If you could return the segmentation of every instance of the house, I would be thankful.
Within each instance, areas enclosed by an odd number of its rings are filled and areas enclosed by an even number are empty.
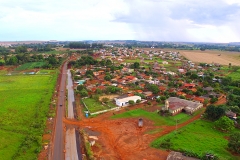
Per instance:
[[[161,108],[163,109],[161,110],[167,110],[173,115],[175,115],[181,112],[185,112],[189,114],[191,114],[196,111],[203,107],[203,104],[198,102],[194,102],[183,99],[182,99],[175,97],[172,97],[168,98],[165,102],[165,106]]]
[[[115,99],[116,101],[116,105],[119,106],[119,107],[128,105],[130,100],[132,100],[136,103],[137,100],[141,100],[141,97],[139,96],[130,96],[128,97],[129,96],[125,97],[121,98],[123,97],[119,97]]]
[[[211,90],[211,92],[215,89],[211,87],[206,87],[202,89],[205,91],[206,91],[210,92]]]
[[[199,103],[204,103],[204,101],[205,99],[201,97],[194,97],[193,100],[196,101],[201,102]]]
[[[162,64],[168,64],[168,62],[167,61],[163,61]]]
[[[195,84],[192,84],[186,83],[185,82],[184,87],[190,89],[195,87]]]
[[[152,98],[150,97],[154,94],[150,91],[146,91],[148,92],[143,92],[144,96],[147,98]]]

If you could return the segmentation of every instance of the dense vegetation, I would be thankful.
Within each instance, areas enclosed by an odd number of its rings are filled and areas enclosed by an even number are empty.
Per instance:
[[[3,65],[20,65],[25,63],[34,62],[43,62],[41,63],[45,65],[37,66],[35,67],[37,68],[41,67],[46,68],[54,68],[58,67],[62,63],[63,59],[62,57],[58,57],[55,55],[54,54],[50,55],[46,58],[44,58],[42,54],[35,55],[37,54],[32,55],[24,53],[22,53],[20,54],[13,55],[9,57],[10,56],[5,56],[3,61],[0,62],[0,66]]]
[[[90,44],[91,43],[77,42],[70,42],[69,44],[64,47],[67,47],[77,49],[82,48],[80,49],[95,48],[102,48],[103,46],[103,44],[94,43]]]

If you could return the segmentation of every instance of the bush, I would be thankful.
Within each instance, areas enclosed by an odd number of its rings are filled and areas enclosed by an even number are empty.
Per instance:
[[[170,141],[170,139],[168,139],[164,140],[162,143],[161,142],[159,146],[160,148],[169,149],[171,148],[172,144]]]
[[[236,132],[231,134],[229,139],[228,146],[230,149],[231,150],[237,153],[240,153],[240,132]]]
[[[136,102],[136,103],[140,103],[141,101],[139,98]]]
[[[102,102],[106,103],[107,102],[109,101],[109,98],[105,97],[103,99],[102,97]]]

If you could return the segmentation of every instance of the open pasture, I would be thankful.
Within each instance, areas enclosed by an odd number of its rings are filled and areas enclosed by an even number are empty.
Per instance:
[[[14,75],[8,76],[1,72],[0,77],[0,133],[0,160],[19,159],[36,159],[37,155],[41,148],[42,142],[42,136],[44,129],[50,102],[54,90],[57,77],[57,74],[47,75]]]
[[[182,128],[177,130],[177,132],[172,132],[153,141],[151,145],[152,146],[156,148],[160,148],[160,144],[163,142],[171,140],[170,141],[171,145],[170,148],[171,150],[182,151],[186,151],[194,153],[200,156],[202,156],[206,153],[211,153],[216,155],[222,160],[237,159],[237,157],[234,157],[231,153],[226,150],[228,141],[224,138],[230,134],[224,133],[223,133],[215,129],[212,122],[209,122],[201,120],[198,120]]]

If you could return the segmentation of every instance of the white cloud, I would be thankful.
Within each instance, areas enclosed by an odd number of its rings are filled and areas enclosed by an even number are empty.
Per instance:
[[[64,40],[82,40],[91,39],[95,40],[102,39],[131,39],[157,41],[204,41],[219,42],[240,41],[240,30],[239,32],[240,23],[238,19],[240,16],[240,0],[218,0],[214,1],[204,0],[184,0],[180,1],[176,0],[103,0],[70,0],[72,1],[63,0],[59,1],[55,0],[40,0],[36,1],[28,0],[0,0],[0,40],[47,40],[51,39]]]

